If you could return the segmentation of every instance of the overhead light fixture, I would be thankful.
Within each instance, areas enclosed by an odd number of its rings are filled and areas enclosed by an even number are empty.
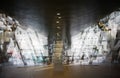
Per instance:
[[[58,18],[61,19],[60,15]]]
[[[61,27],[57,26],[58,29],[61,29],[59,28]]]
[[[59,21],[56,21],[56,23],[59,23]]]
[[[57,15],[60,15],[60,13],[57,13]]]

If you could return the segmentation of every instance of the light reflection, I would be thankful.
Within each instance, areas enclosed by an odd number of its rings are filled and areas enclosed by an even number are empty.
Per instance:
[[[47,37],[46,37],[42,35],[36,31],[33,30],[29,28],[26,30],[24,30],[20,28],[18,28],[17,30],[16,28],[15,36],[16,34],[16,39],[18,42],[20,49],[21,51],[22,49],[22,55],[24,59],[24,61],[25,61],[27,65],[31,65],[42,64],[43,58],[41,57],[45,56],[48,56],[48,52],[45,48],[44,46],[47,45]]]
[[[114,42],[116,38],[116,35],[119,27],[120,17],[119,19],[120,15],[120,12],[114,12],[112,13],[108,16],[107,16],[99,21],[107,21],[107,22],[103,24],[102,22],[102,26],[104,25],[105,30],[109,30],[110,29],[110,31],[102,31],[99,27],[98,25],[87,25],[87,27],[82,31],[84,32],[78,32],[80,33],[74,36],[72,36],[71,41],[72,45],[71,43],[71,49],[68,50],[69,54],[68,52],[67,56],[73,57],[73,53],[74,55],[74,61],[75,59],[74,63],[77,64],[77,63],[82,64],[99,64],[103,62],[105,59],[106,61],[106,57],[110,52],[110,51],[114,49],[117,50],[119,47],[119,41],[114,47]],[[76,60],[79,58],[79,61]],[[117,23],[115,22],[116,20],[117,22]],[[107,29],[108,27],[109,29]]]
[[[71,48],[65,51],[65,55],[69,58],[65,57],[65,61],[69,59],[70,60],[74,60],[73,63],[76,64],[76,63],[83,64],[99,64],[103,62],[106,58],[107,54],[109,54],[111,50],[115,49],[116,50],[118,49],[120,45],[119,42],[115,45],[114,44],[116,37],[117,32],[119,27],[120,17],[120,12],[114,14],[114,11],[109,17],[107,24],[104,25],[106,25],[112,30],[110,31],[101,31],[101,30],[98,25],[89,25],[81,32],[71,38]],[[1,28],[0,35],[0,41],[1,49],[3,49],[4,44],[6,40],[3,38],[7,38],[9,37],[9,44],[5,47],[7,47],[7,53],[10,55],[9,62],[13,63],[15,65],[23,65],[23,59],[27,66],[28,65],[38,65],[43,64],[44,58],[42,57],[47,56],[48,58],[48,48],[43,47],[46,46],[47,46],[48,42],[47,41],[47,37],[36,31],[30,28],[27,28],[26,30],[21,27],[18,21],[15,21],[18,23],[16,31],[14,33],[15,37],[16,38],[12,37],[11,38],[10,33],[6,33],[9,34],[9,36],[6,36],[5,37],[6,32],[1,31],[6,29],[11,31],[11,25],[9,25],[7,29],[6,26],[0,21]],[[2,18],[2,21],[5,22],[4,20],[6,19]],[[56,34],[59,36],[59,33]],[[9,19],[10,21],[12,20],[10,19]],[[103,19],[102,21],[104,21]],[[57,28],[59,28],[58,26]],[[117,14],[119,15],[116,15]],[[115,22],[116,21],[118,22]]]
[[[0,48],[2,51],[2,55],[4,55],[4,56],[2,59],[0,56],[0,59],[7,60],[14,65],[39,65],[44,63],[42,63],[43,61],[43,57],[48,57],[48,51],[47,47],[48,43],[47,40],[47,36],[42,35],[42,34],[37,31],[34,30],[30,28],[25,27],[21,25],[20,25],[18,21],[14,19],[9,16],[1,16],[2,20],[0,20],[0,30],[1,28],[0,37],[0,44],[1,48]],[[6,58],[8,59],[5,59]]]

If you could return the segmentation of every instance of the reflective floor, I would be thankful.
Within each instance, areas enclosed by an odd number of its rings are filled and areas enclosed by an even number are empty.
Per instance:
[[[105,64],[103,65],[65,65],[63,70],[55,70],[53,66],[52,65],[41,67],[42,66],[26,67],[3,67],[2,70],[1,76],[0,78],[120,78],[120,73],[119,75],[120,69],[120,65],[116,64],[117,65],[113,64],[109,64],[105,65]]]

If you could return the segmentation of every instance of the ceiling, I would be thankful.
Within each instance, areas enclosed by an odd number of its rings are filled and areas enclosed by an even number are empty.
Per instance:
[[[118,9],[120,7],[119,0],[89,0],[91,1],[85,0],[1,0],[0,5],[0,10],[11,16],[15,18],[23,25],[31,27],[45,35],[48,35],[49,33],[49,32],[53,31],[51,27],[53,22],[53,18],[56,13],[57,12],[61,12],[61,13],[65,20],[68,31],[67,33],[69,34],[68,36],[77,34],[81,29],[87,27],[83,25],[86,24],[94,23],[105,16],[105,15],[109,14],[113,11]]]

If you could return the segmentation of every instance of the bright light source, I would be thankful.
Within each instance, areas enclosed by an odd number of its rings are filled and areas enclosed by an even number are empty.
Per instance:
[[[56,23],[59,23],[59,21],[56,21]]]
[[[56,27],[59,29],[62,27],[58,26]]]
[[[60,19],[61,19],[61,17],[57,17]]]
[[[107,48],[108,43],[105,36],[105,39],[103,44],[103,42],[101,43],[98,41],[101,39],[103,40],[100,35],[102,31],[98,31],[94,32],[94,31],[96,28],[99,29],[97,26],[91,27],[90,28],[88,24],[88,27],[83,30],[83,32],[81,32],[77,35],[76,35],[71,38],[71,44],[72,42],[71,47],[71,53],[67,55],[69,56],[74,53],[74,58],[78,58],[78,55],[80,59],[83,55],[83,53],[85,54],[84,59],[86,62],[82,61],[81,63],[89,64],[90,60],[91,62],[91,57],[90,56],[97,56],[95,60],[93,60],[92,61],[94,63],[101,63],[104,59],[103,60],[104,54],[101,53],[104,51],[108,51],[109,53],[109,48]],[[101,46],[101,45],[104,45],[102,49]],[[102,36],[104,36],[106,35],[102,34]],[[95,47],[96,45],[96,49],[94,49]],[[92,57],[92,59],[95,58],[93,57]]]
[[[57,13],[57,15],[60,15],[60,13]]]

